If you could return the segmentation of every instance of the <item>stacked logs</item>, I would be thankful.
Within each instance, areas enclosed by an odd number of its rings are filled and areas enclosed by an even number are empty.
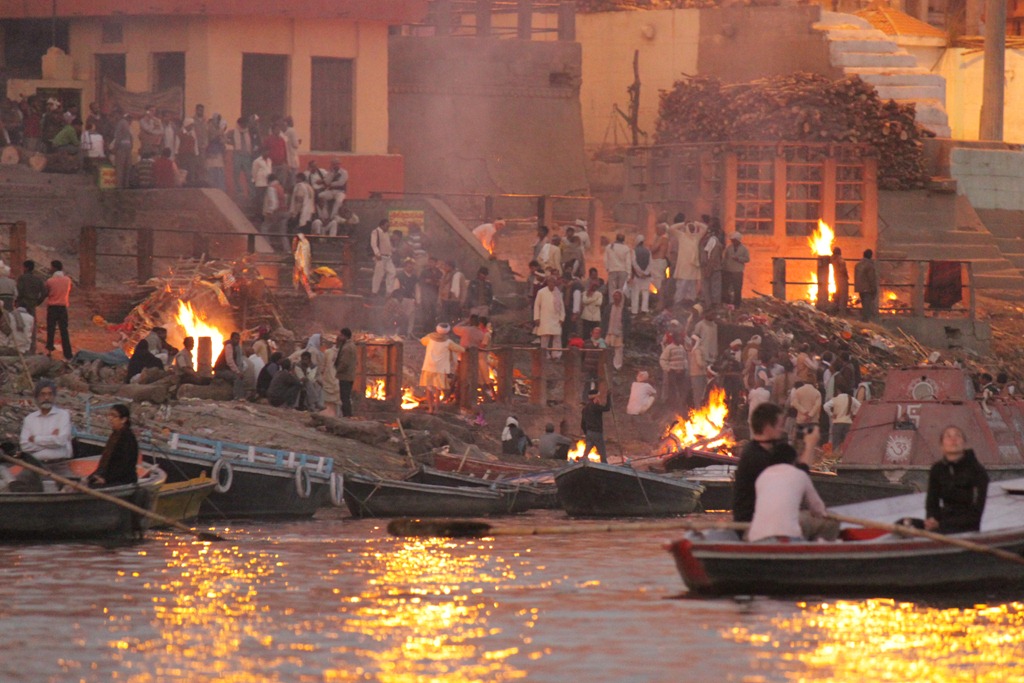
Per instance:
[[[676,82],[672,90],[662,91],[656,137],[658,143],[738,141],[775,141],[864,144],[873,149],[879,160],[879,186],[883,189],[909,189],[923,187],[926,180],[921,137],[930,134],[916,124],[914,105],[880,100],[874,87],[853,75],[835,81],[817,74],[797,73],[767,78],[743,84],[725,85],[713,77],[690,77]]]

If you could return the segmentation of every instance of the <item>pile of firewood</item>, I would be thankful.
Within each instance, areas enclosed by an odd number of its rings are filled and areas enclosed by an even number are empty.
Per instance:
[[[864,144],[874,150],[879,162],[879,186],[885,189],[908,189],[922,187],[927,180],[920,137],[931,134],[916,124],[914,106],[880,100],[874,87],[853,75],[834,81],[818,74],[798,73],[767,78],[745,84],[725,85],[713,77],[690,77],[676,82],[671,90],[662,92],[656,138],[658,143],[738,141],[784,141]]]

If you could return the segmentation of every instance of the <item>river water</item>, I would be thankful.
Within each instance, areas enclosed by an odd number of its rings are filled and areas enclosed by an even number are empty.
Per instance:
[[[663,544],[673,537],[667,532],[511,537],[478,540],[398,539],[387,536],[381,522],[342,520],[332,510],[312,521],[278,523],[250,522],[217,527],[231,543],[204,543],[170,533],[152,532],[144,543],[115,547],[92,544],[0,546],[0,682],[78,681],[388,681],[742,681],[878,681],[993,682],[1024,681],[1024,602],[961,598],[958,605],[886,600],[829,601],[676,599],[684,587]],[[502,523],[547,524],[564,521],[553,513],[535,513]]]

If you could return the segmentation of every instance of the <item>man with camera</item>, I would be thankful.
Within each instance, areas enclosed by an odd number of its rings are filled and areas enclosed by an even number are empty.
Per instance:
[[[772,465],[790,464],[808,474],[816,456],[815,450],[821,435],[816,425],[811,424],[804,427],[803,446],[800,454],[786,441],[784,425],[784,408],[774,403],[766,402],[758,406],[750,415],[751,438],[741,453],[734,480],[733,519],[737,522],[751,522],[754,516],[758,493],[755,484],[759,476]],[[808,514],[804,511],[798,515],[804,538],[811,539],[821,537],[834,539],[838,533],[838,524],[832,520]]]

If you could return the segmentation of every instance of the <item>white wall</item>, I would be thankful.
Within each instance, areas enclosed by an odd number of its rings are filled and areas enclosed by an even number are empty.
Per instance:
[[[957,148],[950,153],[951,174],[957,182],[959,194],[966,195],[975,209],[989,209],[1024,210],[1024,152],[1012,151]]]

